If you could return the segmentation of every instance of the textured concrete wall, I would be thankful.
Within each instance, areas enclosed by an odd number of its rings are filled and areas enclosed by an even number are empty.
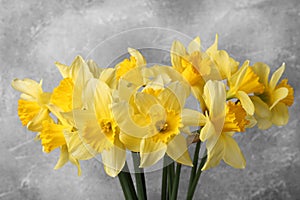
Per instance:
[[[44,200],[59,199],[122,199],[122,192],[117,179],[112,179],[105,175],[101,165],[95,160],[82,162],[83,176],[77,177],[75,167],[69,164],[57,171],[53,170],[59,152],[56,151],[48,155],[43,153],[38,142],[33,141],[34,134],[22,127],[17,116],[17,101],[19,94],[10,87],[11,80],[17,77],[22,78],[26,77],[38,80],[42,77],[47,90],[53,88],[59,81],[59,74],[54,65],[55,60],[69,64],[78,53],[85,56],[99,43],[110,36],[134,28],[138,28],[148,26],[163,27],[179,31],[191,37],[200,35],[206,48],[214,39],[215,33],[219,33],[220,48],[225,49],[241,62],[248,58],[253,63],[259,61],[266,62],[274,69],[286,62],[286,75],[295,89],[295,103],[290,109],[290,121],[286,127],[274,127],[266,131],[254,129],[235,136],[247,160],[247,167],[243,170],[236,170],[222,164],[218,167],[204,173],[194,199],[300,199],[300,168],[299,103],[300,53],[300,0],[251,0],[231,1],[215,0],[189,1],[120,1],[95,1],[91,0],[81,1],[33,1],[1,0],[0,5],[0,102],[0,199],[40,199]],[[128,35],[119,47],[107,45],[107,54],[94,59],[104,66],[105,59],[112,50],[121,49],[126,52],[125,46],[137,47],[132,42],[141,41],[147,43],[164,42],[163,38],[158,37],[156,41],[145,41],[155,37],[146,35],[143,39]],[[160,192],[160,174],[158,171],[146,174],[149,199],[158,199]],[[189,169],[184,166],[180,186],[179,198],[184,199]]]

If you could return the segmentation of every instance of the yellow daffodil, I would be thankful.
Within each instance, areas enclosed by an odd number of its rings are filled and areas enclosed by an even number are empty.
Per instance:
[[[246,61],[240,69],[228,79],[228,83],[229,89],[227,92],[227,99],[236,98],[240,100],[243,107],[249,115],[253,115],[254,113],[254,105],[250,98],[247,94],[258,93],[262,93],[264,90],[264,86],[263,84],[259,82],[259,76],[254,72],[252,67],[249,66],[249,61]]]
[[[250,99],[254,102],[255,108],[255,117],[258,122],[258,127],[261,129],[265,129],[269,128],[273,124],[280,126],[287,124],[289,118],[288,107],[292,105],[294,100],[294,91],[292,87],[287,83],[288,81],[287,79],[283,79],[278,85],[278,82],[283,73],[285,68],[285,63],[278,69],[274,72],[269,82],[269,76],[270,70],[269,66],[263,63],[254,63],[253,69],[258,76],[259,77],[259,81],[263,84],[265,88],[262,94],[258,94]]]
[[[239,62],[235,61],[232,57],[230,57],[226,51],[222,50],[218,50],[218,36],[216,33],[215,41],[213,45],[209,47],[206,51],[207,54],[212,60],[219,72],[222,79],[228,79],[238,70]]]
[[[144,66],[146,65],[146,61],[142,54],[138,51],[134,49],[130,48],[128,48],[128,51],[130,55],[130,59],[125,59],[121,62],[116,65],[115,67],[116,71],[116,80],[118,80],[122,77],[128,72],[133,69]]]
[[[124,144],[133,150],[140,152],[141,160],[140,167],[148,167],[153,165],[156,163],[166,154],[177,162],[191,166],[192,164],[187,149],[187,142],[181,131],[185,126],[195,126],[199,125],[200,113],[196,111],[188,109],[183,109],[188,92],[186,86],[179,82],[170,84],[167,88],[155,87],[150,88],[146,86],[141,92],[137,92],[134,96],[134,100],[130,102],[120,102],[114,105],[113,108],[115,118],[119,126],[122,135],[121,137]],[[137,107],[138,112],[132,112],[132,107]],[[132,147],[140,147],[138,149]]]
[[[52,121],[43,121],[43,124],[42,122],[43,127],[42,131],[38,134],[37,138],[41,140],[41,143],[43,147],[43,151],[47,153],[49,153],[53,150],[57,148],[60,148],[60,156],[58,161],[54,169],[58,169],[65,165],[68,161],[77,166],[78,171],[78,175],[81,175],[81,170],[80,165],[78,159],[74,158],[68,149],[68,147],[66,141],[65,135],[64,133],[68,131],[71,132],[70,128],[72,128],[70,126],[62,124],[56,124]]]
[[[204,87],[204,100],[207,106],[208,110],[205,117],[206,121],[200,133],[200,141],[206,141],[207,155],[207,160],[202,169],[203,171],[216,166],[223,160],[229,165],[236,168],[244,168],[246,164],[244,157],[238,145],[232,137],[234,132],[238,132],[245,131],[245,126],[250,123],[246,118],[247,115],[245,111],[242,107],[240,103],[235,104],[235,103],[229,101],[226,105],[226,93],[225,86],[222,82],[218,81],[208,81]]]
[[[193,95],[200,101],[201,105],[204,105],[202,98],[203,88],[206,80],[202,77],[208,76],[211,72],[211,64],[210,59],[201,52],[201,45],[200,38],[196,37],[188,46],[187,51],[182,43],[178,41],[174,41],[171,48],[171,60],[173,68],[180,73],[183,77],[189,84],[191,88]],[[206,108],[202,107],[203,111]]]
[[[73,110],[75,124],[78,129],[79,134],[83,142],[92,155],[101,154],[105,170],[108,175],[113,177],[117,176],[122,169],[125,163],[126,155],[126,151],[124,145],[120,142],[119,137],[120,130],[118,126],[113,117],[111,109],[112,99],[111,89],[102,81],[98,79],[90,79],[88,82],[84,92],[85,97],[86,95],[85,102],[86,106],[85,110]]]
[[[29,79],[19,80],[21,79],[15,79],[12,83],[12,87],[22,93],[18,102],[18,114],[23,126],[27,126],[28,130],[36,132],[40,131],[42,128],[42,121],[50,119],[49,115],[49,111],[46,105],[48,105],[51,94],[46,92],[43,92],[42,87],[42,80],[39,84],[33,80]]]

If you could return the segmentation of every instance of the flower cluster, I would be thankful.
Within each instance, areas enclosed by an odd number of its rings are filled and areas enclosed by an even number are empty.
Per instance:
[[[241,64],[232,58],[226,51],[218,49],[218,36],[215,41],[206,51],[201,50],[200,37],[195,38],[186,49],[180,41],[174,41],[170,53],[172,66],[164,66],[158,65],[148,66],[144,57],[138,50],[128,48],[130,57],[117,64],[114,68],[99,68],[93,60],[86,61],[78,55],[70,66],[59,63],[55,63],[63,78],[57,87],[50,93],[43,91],[42,84],[30,79],[15,79],[12,83],[13,88],[22,93],[18,105],[18,114],[22,124],[31,131],[38,132],[36,138],[40,140],[44,152],[48,153],[59,147],[61,153],[55,169],[59,168],[69,161],[78,167],[78,171],[80,175],[80,160],[85,160],[101,155],[105,170],[108,175],[114,177],[119,174],[126,162],[126,150],[140,153],[140,168],[148,167],[154,165],[166,155],[178,163],[189,166],[193,165],[187,148],[191,143],[200,141],[206,142],[207,160],[202,170],[217,166],[222,160],[232,167],[239,168],[244,168],[246,164],[245,158],[233,136],[237,132],[242,132],[256,125],[261,129],[266,129],[274,125],[281,126],[287,124],[289,118],[288,109],[293,103],[293,89],[288,83],[287,79],[280,80],[285,68],[284,64],[274,72],[269,81],[270,67],[263,63],[250,64],[248,60]],[[193,96],[199,103],[199,109],[189,109],[186,100]],[[198,127],[199,131],[191,131],[193,127]]]

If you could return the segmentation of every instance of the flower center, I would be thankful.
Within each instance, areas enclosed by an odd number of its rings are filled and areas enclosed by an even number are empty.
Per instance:
[[[157,124],[155,125],[158,132],[163,133],[167,131],[169,127],[168,123],[166,123],[166,122],[162,120],[155,123]]]

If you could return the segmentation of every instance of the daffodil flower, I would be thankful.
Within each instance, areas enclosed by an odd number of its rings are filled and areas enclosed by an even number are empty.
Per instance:
[[[225,50],[218,50],[218,36],[216,33],[214,44],[209,47],[206,51],[206,54],[211,58],[217,69],[220,74],[222,80],[224,79],[228,79],[238,70],[239,62],[235,61],[232,57],[231,58]]]
[[[223,160],[229,165],[236,168],[244,168],[246,164],[245,159],[238,145],[232,137],[234,132],[238,132],[245,131],[245,127],[249,122],[246,118],[246,112],[239,103],[236,104],[230,101],[226,104],[226,93],[225,86],[222,82],[218,81],[208,81],[204,87],[203,97],[208,109],[205,116],[203,116],[206,120],[205,124],[201,130],[200,135],[200,141],[206,141],[207,155],[207,160],[202,169],[203,171],[216,166]]]
[[[171,48],[171,57],[172,67],[181,74],[184,79],[188,82],[191,87],[192,92],[195,97],[200,101],[201,105],[204,105],[202,98],[203,88],[206,79],[204,77],[209,75],[211,72],[211,63],[209,57],[204,54],[201,50],[201,45],[200,38],[196,37],[188,46],[187,51],[182,43],[178,41],[174,41]],[[202,107],[203,111],[206,108]]]
[[[266,129],[270,127],[274,124],[280,126],[287,124],[289,118],[288,107],[292,105],[294,100],[294,91],[292,87],[287,83],[288,81],[287,79],[283,79],[278,85],[278,82],[283,73],[285,68],[284,62],[281,67],[274,72],[269,82],[270,67],[263,63],[254,63],[253,69],[258,76],[259,77],[259,81],[263,84],[265,88],[262,94],[258,94],[252,97],[251,98],[255,106],[255,117],[258,123],[258,127],[261,129]]]
[[[253,71],[253,68],[249,66],[249,61],[245,61],[241,68],[234,74],[228,79],[228,83],[229,89],[227,92],[227,99],[236,98],[240,100],[242,106],[250,116],[254,114],[254,105],[249,96],[249,94],[258,93],[262,93],[264,90],[264,86],[263,84],[259,82],[259,78],[257,74]]]
[[[151,88],[146,86],[145,89],[140,92],[138,91],[134,96],[134,100],[129,102],[124,101],[114,104],[113,109],[115,118],[120,128],[122,140],[126,146],[140,153],[141,158],[140,167],[148,167],[153,165],[156,163],[166,154],[177,162],[190,166],[192,165],[187,149],[187,143],[186,139],[180,131],[187,126],[195,126],[199,125],[200,113],[193,110],[183,108],[188,92],[187,86],[180,82],[175,82],[164,88]],[[138,111],[133,112],[132,107],[136,107]]]
[[[15,79],[12,83],[12,87],[16,90],[20,91],[22,93],[18,102],[18,115],[21,121],[23,126],[27,126],[28,130],[36,132],[40,131],[42,128],[42,122],[45,120],[50,120],[49,111],[46,105],[49,103],[50,98],[51,94],[46,92],[43,92],[42,87],[42,81],[39,83],[33,80],[29,79],[19,80],[21,79]]]
[[[98,79],[90,79],[87,84],[84,93],[86,104],[85,110],[73,110],[74,120],[75,124],[78,129],[79,134],[83,142],[92,155],[96,156],[97,154],[101,154],[105,170],[108,175],[113,177],[117,176],[122,169],[125,163],[126,155],[126,150],[124,146],[119,139],[119,135],[120,131],[118,126],[114,119],[111,109],[111,105],[113,102],[111,90],[104,82]]]
[[[128,48],[128,51],[130,55],[130,59],[124,59],[123,61],[119,63],[115,66],[116,72],[116,80],[118,80],[131,70],[136,68],[141,67],[146,65],[146,61],[142,54],[139,51],[132,48]]]

